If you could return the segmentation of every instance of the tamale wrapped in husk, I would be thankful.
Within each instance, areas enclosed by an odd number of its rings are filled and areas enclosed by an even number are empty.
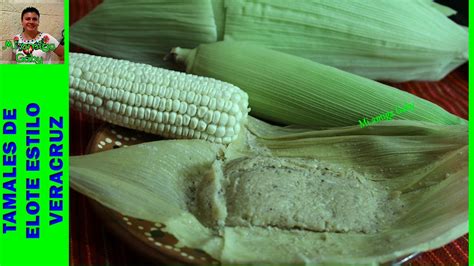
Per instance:
[[[373,265],[405,255],[441,246],[468,232],[467,163],[467,125],[450,126],[408,121],[383,122],[373,126],[374,130],[355,126],[318,131],[306,129],[279,128],[251,118],[238,140],[227,146],[199,140],[171,140],[152,142],[90,155],[70,158],[71,184],[74,189],[123,214],[165,224],[165,229],[179,240],[177,245],[201,249],[224,264],[234,263],[249,264],[287,264],[291,263],[329,265]]]
[[[224,40],[246,41],[308,59],[372,79],[395,81],[422,80],[438,80],[468,59],[468,31],[450,20],[445,16],[453,14],[453,10],[428,0],[381,0],[347,1],[320,0],[304,1],[269,0],[209,0],[175,1],[164,0],[154,1],[106,0],[92,12],[71,27],[71,42],[99,54],[160,66],[173,67],[163,60],[165,52],[175,46],[193,48],[200,44]]]
[[[468,33],[460,26],[449,20],[440,10],[442,6],[431,1],[416,1],[410,0],[394,1],[390,0],[374,1],[336,1],[328,0],[306,1],[264,0],[226,0],[225,40],[245,41],[266,46],[266,47],[302,57],[372,79],[396,81],[421,80],[439,80],[458,66],[467,61],[468,55]],[[451,14],[450,8],[443,9],[446,14]]]
[[[72,26],[70,34],[71,42],[100,55],[119,58],[160,66],[173,67],[162,60],[173,46],[182,45],[189,47],[193,47],[203,43],[217,42],[217,35],[212,6],[209,0],[195,0],[191,1],[185,0],[106,0],[90,13]]]
[[[177,48],[172,50],[177,60],[184,63],[188,73],[215,78],[238,86],[249,95],[249,102],[252,115],[259,118],[286,125],[300,125],[308,127],[327,127],[357,125],[365,118],[369,119],[391,111],[394,115],[393,119],[402,119],[422,121],[443,124],[466,124],[467,121],[449,113],[437,105],[418,97],[381,83],[299,57],[246,43],[225,41],[208,44],[204,44],[192,50]],[[397,109],[402,108],[407,104],[413,104],[414,108],[409,111],[396,113]]]

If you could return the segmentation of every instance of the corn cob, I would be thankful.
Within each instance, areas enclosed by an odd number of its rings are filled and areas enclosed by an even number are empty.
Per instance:
[[[200,77],[179,72],[162,69],[143,64],[84,54],[71,53],[70,62],[70,103],[74,108],[114,124],[170,138],[191,138],[207,140],[213,142],[227,144],[236,139],[242,124],[246,120],[248,111],[248,95],[233,85],[210,78]]]
[[[172,50],[177,60],[183,62],[187,65],[186,71],[193,74],[210,77],[234,84],[248,93],[253,116],[279,123],[289,125],[293,124],[311,127],[328,127],[357,125],[360,119],[376,116],[401,107],[408,103],[415,105],[414,110],[396,116],[395,119],[423,121],[441,124],[466,124],[466,121],[449,113],[440,107],[423,99],[389,86],[302,58],[245,43],[225,41],[211,44],[203,44],[193,50],[177,48]]]

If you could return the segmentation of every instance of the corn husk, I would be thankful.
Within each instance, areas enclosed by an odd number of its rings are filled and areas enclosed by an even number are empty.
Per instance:
[[[177,245],[201,249],[223,263],[264,264],[287,264],[291,263],[327,265],[373,265],[412,253],[439,247],[466,233],[468,229],[467,164],[467,127],[462,125],[456,126],[447,126],[409,121],[397,121],[376,125],[374,130],[349,127],[320,131],[275,127],[251,118],[247,128],[249,133],[227,147],[198,140],[175,140],[152,142],[86,156],[70,157],[71,186],[75,189],[108,207],[129,216],[165,224],[165,229],[179,240]],[[301,230],[266,229],[258,227],[225,227],[221,236],[217,235],[209,228],[203,225],[187,208],[185,189],[187,183],[199,180],[217,158],[224,158],[228,161],[241,157],[258,154],[261,150],[249,147],[262,146],[274,156],[312,158],[337,163],[374,176],[379,183],[394,191],[402,191],[400,198],[404,200],[407,212],[398,217],[390,228],[374,234],[317,232]]]
[[[248,41],[335,67],[373,79],[397,81],[418,80],[438,80],[468,59],[468,32],[444,16],[453,14],[453,10],[428,0],[411,0],[395,1],[391,0],[347,1],[320,0],[316,1],[256,0],[211,0],[173,1],[165,0],[153,1],[107,0],[71,27],[71,42],[99,54],[159,66],[174,67],[163,60],[165,53],[175,46],[193,48],[202,43],[209,43],[222,40]]]
[[[173,67],[162,60],[164,56],[173,46],[182,45],[193,47],[203,43],[215,42],[217,38],[212,5],[208,0],[140,0],[136,1],[124,0],[106,0],[86,16],[72,26],[70,36],[72,42],[97,54],[160,66]]]
[[[444,14],[452,15],[451,9],[429,1],[415,1],[411,0],[397,1],[388,0],[382,1],[335,1],[329,0],[292,2],[283,0],[226,0],[225,40],[243,41],[258,44],[273,49],[305,58],[375,80],[405,81],[412,80],[440,80],[455,68],[468,60],[468,33],[460,26],[449,20]]]
[[[191,50],[177,48],[173,50],[177,60],[186,64],[186,71],[193,74],[210,77],[234,84],[247,92],[252,115],[256,117],[277,123],[288,125],[300,125],[308,127],[326,127],[355,125],[365,118],[369,119],[388,112],[393,112],[409,103],[414,103],[414,109],[396,115],[392,119],[424,121],[441,124],[466,124],[466,121],[449,113],[440,107],[428,101],[386,85],[299,57],[240,42],[229,42],[225,41],[209,44],[204,44],[195,49]]]
[[[441,4],[434,2],[434,0],[425,0],[425,2],[431,5],[440,12],[446,16],[452,16],[457,14],[457,11],[447,6],[445,6]]]

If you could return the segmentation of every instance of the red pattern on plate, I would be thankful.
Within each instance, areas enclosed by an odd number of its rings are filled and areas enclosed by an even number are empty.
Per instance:
[[[70,211],[70,266],[115,265],[156,265],[156,261],[150,261],[128,247],[111,233],[106,230],[101,222],[90,209],[89,203],[83,195],[71,190]],[[390,85],[411,93],[435,103],[439,105],[448,111],[463,118],[468,120],[468,94],[467,67],[463,66],[439,82],[410,82]],[[468,234],[439,249],[423,253],[406,263],[406,265],[467,265],[468,261]],[[75,111],[71,110],[70,115],[70,147],[71,155],[83,155],[88,142],[101,123]],[[70,5],[70,21],[71,25],[84,16],[100,3],[100,0],[71,0]]]

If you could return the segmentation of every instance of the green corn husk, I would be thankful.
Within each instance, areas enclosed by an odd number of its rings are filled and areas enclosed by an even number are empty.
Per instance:
[[[420,80],[438,80],[468,59],[468,32],[444,16],[453,14],[453,10],[428,0],[396,0],[337,1],[329,0],[306,1],[266,0],[195,0],[191,1],[151,0],[107,0],[71,27],[71,42],[99,54],[170,68],[175,67],[162,60],[165,53],[175,46],[193,48],[200,44],[224,40],[248,41],[335,67],[373,79],[397,81]]]
[[[447,6],[445,6],[441,4],[434,2],[434,0],[423,0],[427,3],[431,5],[440,12],[446,16],[451,16],[457,14],[457,11]]]
[[[261,264],[286,264],[299,263],[325,265],[374,265],[416,252],[420,252],[439,247],[465,234],[468,229],[467,126],[447,126],[409,121],[396,121],[375,125],[373,130],[351,127],[320,131],[274,127],[251,118],[247,128],[249,133],[227,147],[198,140],[175,140],[152,142],[90,155],[70,158],[71,184],[73,188],[106,206],[129,216],[165,224],[165,230],[178,238],[178,245],[203,250],[222,263]],[[245,227],[223,226],[221,236],[205,225],[188,209],[189,199],[187,195],[188,184],[201,182],[204,175],[219,158],[225,158],[225,164],[246,156],[255,156],[265,152],[281,157],[296,157],[336,163],[374,177],[377,183],[398,195],[405,205],[404,210],[393,221],[390,227],[375,233],[318,232],[299,229],[288,230],[279,228]]]
[[[453,14],[450,9],[427,0],[417,1],[410,0],[396,1],[389,0],[379,1],[338,1],[328,0],[295,2],[283,0],[226,0],[225,40],[244,41],[265,46],[269,48],[305,58],[375,80],[405,81],[412,80],[440,80],[455,68],[467,61],[468,55],[468,33],[460,26],[449,20],[444,14]]]
[[[171,68],[171,65],[162,60],[165,55],[173,46],[182,45],[189,47],[194,47],[202,43],[216,42],[217,36],[212,4],[207,0],[195,0],[191,1],[185,0],[106,0],[85,17],[71,27],[71,42],[98,54],[102,55]]]
[[[423,99],[386,85],[302,58],[244,43],[232,42],[219,42],[217,43],[201,45],[197,48],[192,50],[176,48],[173,52],[177,61],[184,62],[188,73],[215,78],[238,86],[249,95],[249,102],[252,116],[287,125],[300,125],[310,127],[327,127],[355,125],[365,118],[369,119],[396,109],[408,103],[414,103],[414,110],[405,112],[392,118],[431,122],[441,124],[466,124],[466,121],[449,113],[440,107]]]

